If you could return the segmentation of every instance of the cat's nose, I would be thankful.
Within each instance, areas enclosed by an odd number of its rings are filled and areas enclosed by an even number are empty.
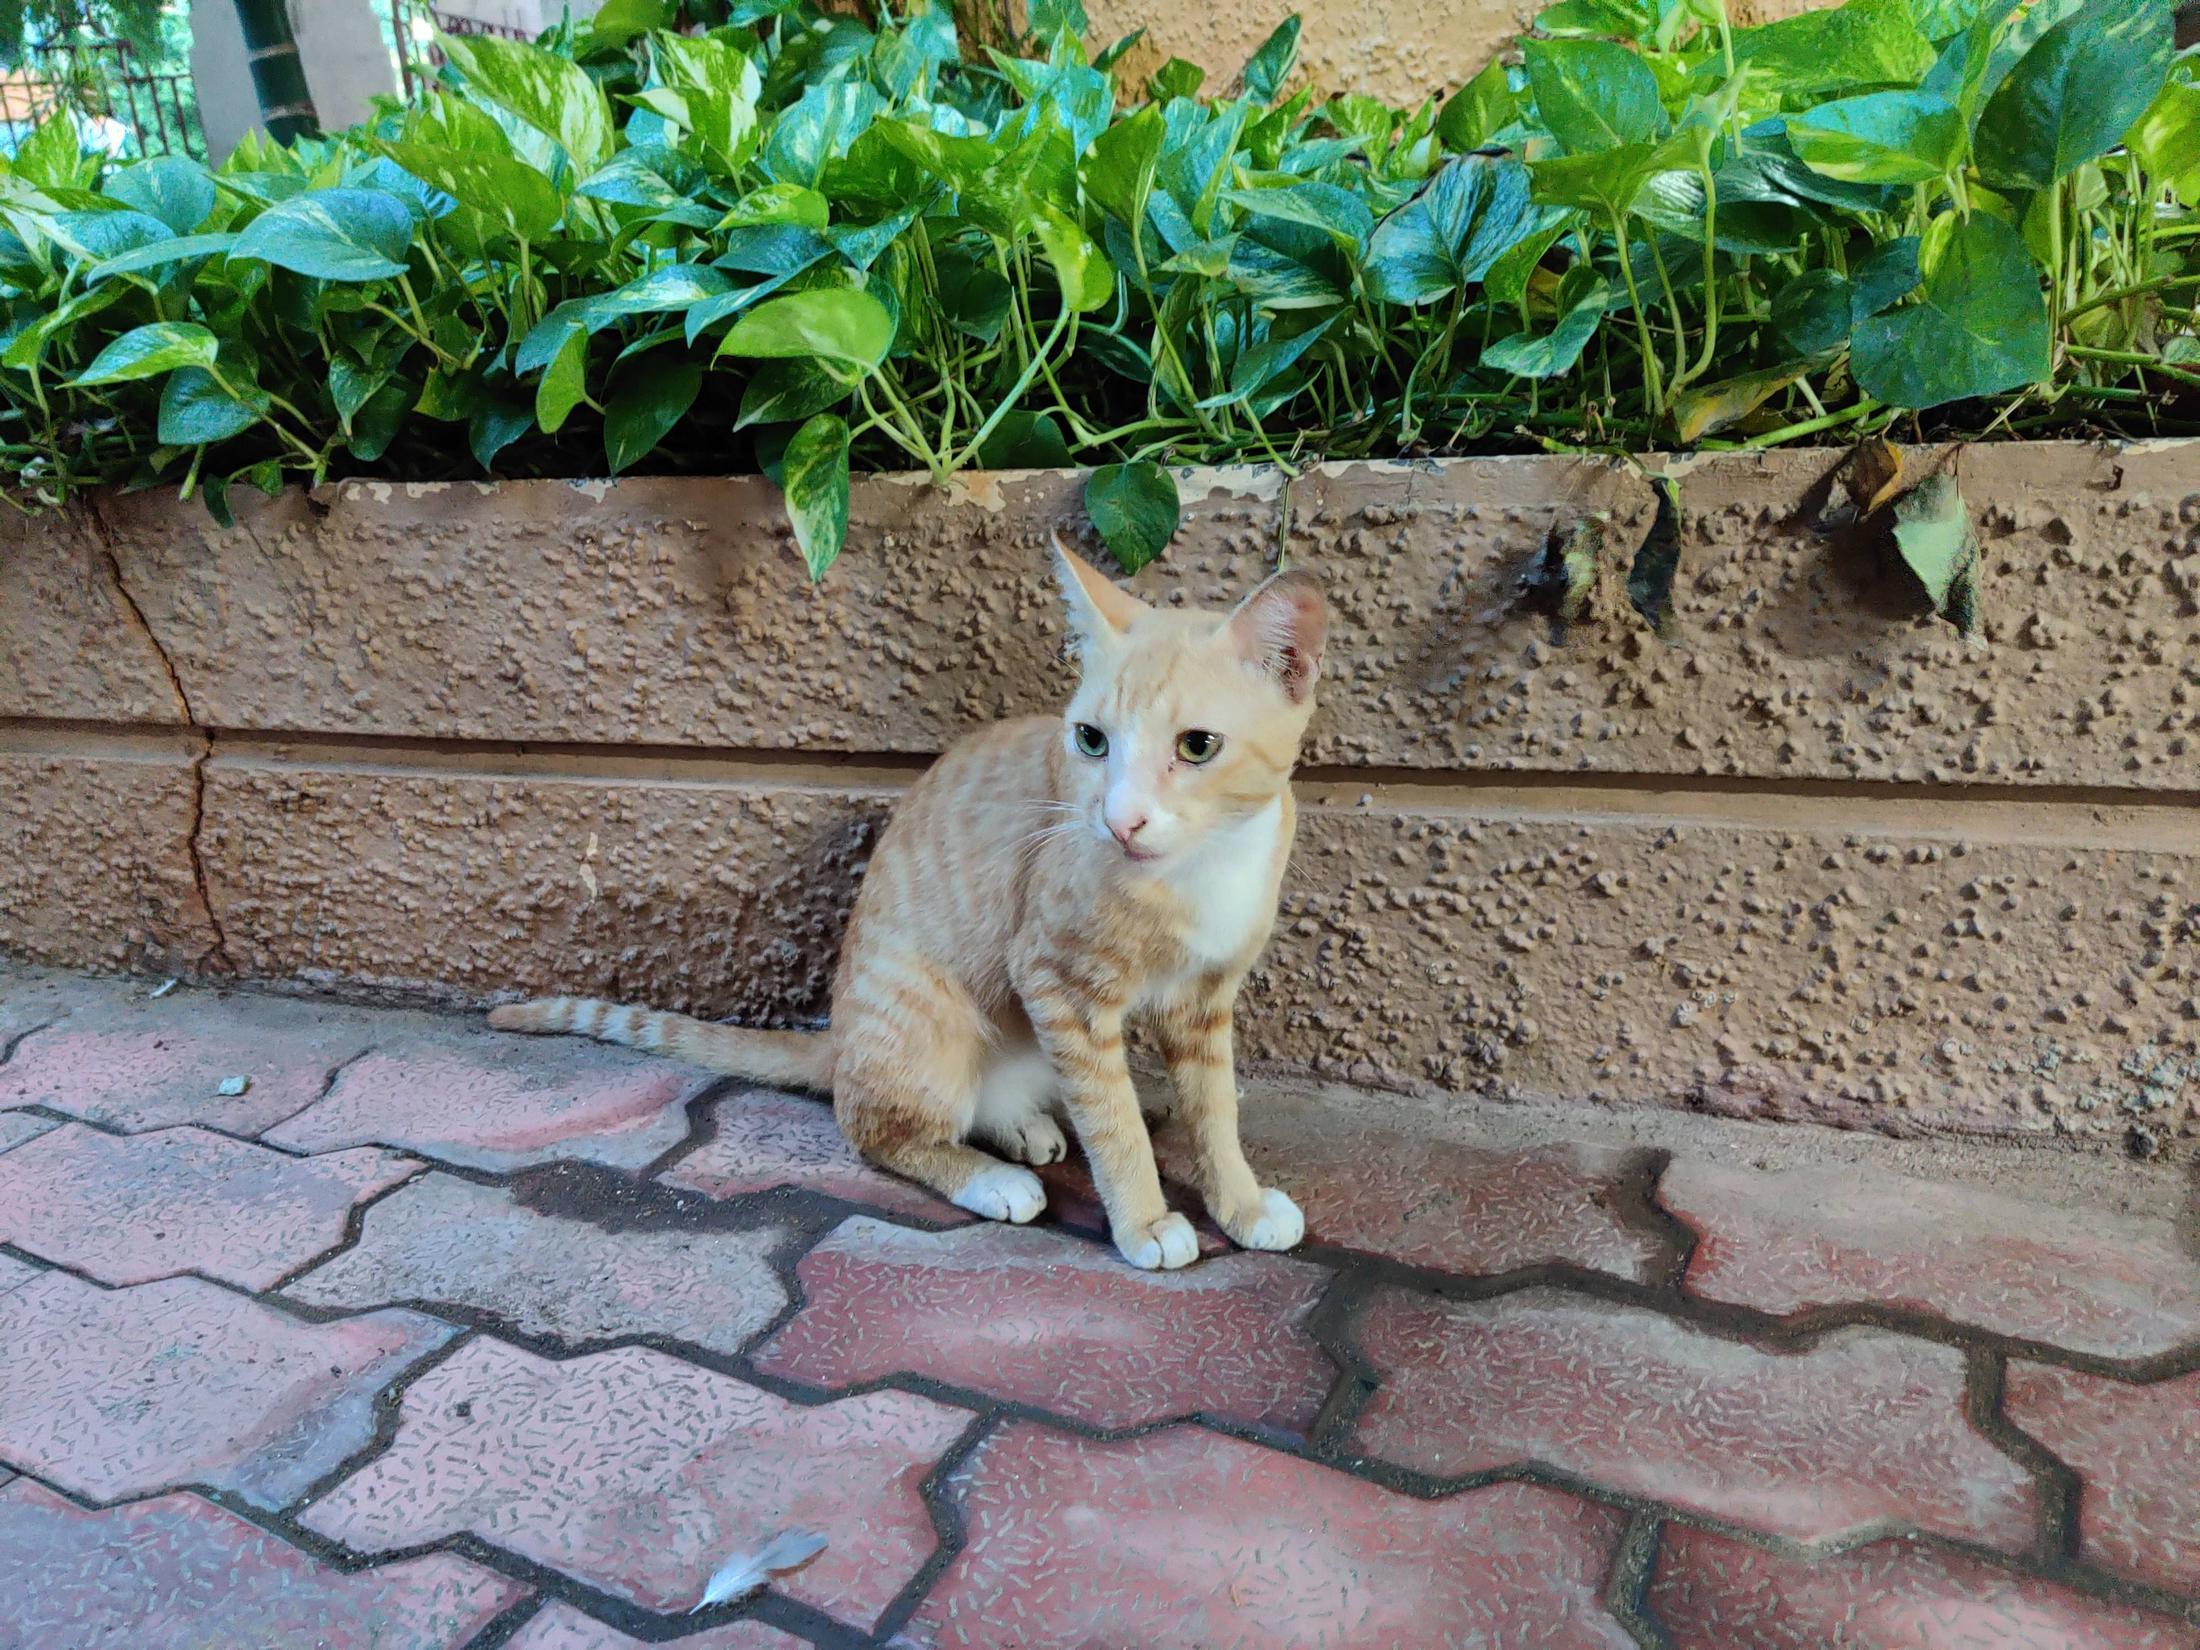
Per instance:
[[[1106,822],[1111,833],[1121,846],[1127,850],[1131,849],[1138,834],[1148,824],[1148,816],[1143,812],[1127,817],[1110,816]]]

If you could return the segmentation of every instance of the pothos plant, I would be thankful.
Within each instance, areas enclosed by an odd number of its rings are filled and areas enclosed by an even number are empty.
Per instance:
[[[534,43],[446,39],[448,65],[417,100],[351,130],[283,148],[250,139],[213,171],[179,157],[108,167],[59,122],[35,132],[0,178],[0,441],[17,501],[51,504],[90,484],[176,485],[224,515],[229,488],[361,473],[411,479],[759,468],[777,479],[813,578],[843,544],[851,469],[1091,465],[1090,514],[1126,567],[1158,554],[1178,520],[1171,464],[1552,448],[1612,450],[2076,429],[2180,431],[2200,368],[2190,295],[2200,284],[2200,73],[2173,54],[2168,0],[1863,0],[1760,27],[1733,27],[1720,0],[1561,0],[1507,61],[1416,107],[1288,89],[1298,29],[1288,20],[1224,86],[1173,58],[1137,85],[1120,72],[1127,40],[1091,54],[1074,0],[1039,0],[1026,37],[965,56],[950,12],[930,3],[868,24],[793,0],[617,0]]]

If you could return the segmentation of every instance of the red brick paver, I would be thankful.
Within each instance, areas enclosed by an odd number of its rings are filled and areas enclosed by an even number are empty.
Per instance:
[[[364,1011],[243,994],[223,997],[183,989],[154,1000],[115,989],[24,1038],[0,1073],[0,1108],[36,1103],[114,1128],[144,1130],[192,1122],[233,1134],[254,1135],[296,1113],[322,1095],[333,1071],[368,1046],[376,1021]],[[217,1091],[229,1077],[245,1077],[250,1083],[243,1095],[224,1097]]]
[[[1849,1538],[1886,1524],[1911,1525],[2014,1551],[2029,1545],[2035,1527],[2036,1489],[2025,1471],[1973,1429],[1964,1415],[1964,1360],[1954,1349],[1874,1330],[1839,1330],[1802,1352],[1775,1353],[1714,1337],[1652,1312],[1539,1288],[1473,1303],[1442,1302],[1388,1288],[1375,1296],[1358,1331],[1359,1344],[1382,1378],[1356,1427],[1359,1448],[1420,1472],[1448,1478],[1530,1462],[1803,1543]]]
[[[174,1279],[117,1290],[101,1289],[60,1272],[47,1272],[0,1294],[0,1458],[86,1498],[106,1501],[188,1483],[226,1489],[261,1507],[282,1508],[371,1440],[375,1391],[454,1334],[451,1327],[413,1312],[382,1312],[323,1325],[306,1325],[200,1279]]]
[[[1649,1609],[1669,1634],[1672,1650],[2191,1650],[2200,1644],[2200,1631],[2154,1614],[2102,1602],[2038,1579],[2011,1574],[1969,1558],[1934,1550],[1908,1539],[1883,1541],[1815,1562],[1774,1555],[1746,1543],[1679,1526],[1667,1527],[1648,1594]]]
[[[194,1271],[246,1289],[263,1289],[340,1243],[352,1207],[420,1170],[419,1161],[380,1149],[358,1149],[302,1159],[191,1127],[116,1138],[80,1124],[68,1124],[0,1158],[0,1240],[111,1284],[138,1283]]]
[[[768,1258],[784,1235],[776,1228],[737,1232],[607,1231],[579,1220],[558,1218],[520,1206],[506,1190],[430,1173],[370,1209],[358,1245],[289,1285],[285,1295],[328,1307],[366,1307],[390,1302],[451,1303],[490,1313],[528,1333],[581,1342],[645,1334],[675,1338],[732,1355],[784,1309],[786,1293]]]
[[[1113,1250],[1042,1229],[981,1225],[930,1234],[861,1216],[844,1222],[797,1267],[805,1305],[757,1354],[758,1369],[831,1389],[904,1373],[924,1375],[1102,1427],[1116,1428],[1199,1413],[1301,1433],[1311,1424],[1336,1376],[1335,1366],[1302,1328],[1328,1281],[1325,1271],[1274,1256],[1236,1253],[1175,1272],[1141,1272],[1124,1265]]]
[[[620,1632],[560,1602],[538,1614],[509,1641],[508,1650],[644,1650],[645,1642]],[[805,1642],[757,1621],[743,1621],[675,1639],[653,1641],[675,1646],[677,1650],[803,1650]]]
[[[754,1090],[714,1102],[710,1109],[716,1135],[661,1177],[669,1184],[720,1198],[795,1186],[938,1224],[961,1224],[973,1217],[918,1187],[870,1166],[845,1142],[825,1102]]]
[[[2138,1358],[2200,1340],[2200,1265],[2171,1226],[2092,1211],[2080,1214],[1972,1188],[1948,1186],[1841,1165],[1764,1173],[1684,1160],[1666,1171],[1658,1198],[1699,1234],[1685,1286],[1702,1297],[1781,1314],[1836,1304],[1871,1303],[1928,1313],[2008,1335],[2108,1357]]]
[[[2200,1596],[2200,1372],[2144,1386],[2034,1364],[2013,1363],[2005,1376],[2004,1409],[2009,1418],[2079,1473],[2085,1484],[2078,1504],[2082,1555],[2108,1569],[2171,1590]]]
[[[416,1035],[401,1049],[373,1051],[346,1068],[327,1097],[266,1136],[277,1144],[312,1152],[361,1143],[395,1146],[464,1166],[501,1172],[569,1157],[629,1169],[642,1167],[680,1142],[686,1131],[685,1103],[713,1079],[685,1066],[585,1043],[557,1042],[452,1030],[433,1039]]]
[[[456,1650],[523,1595],[526,1589],[456,1555],[432,1554],[350,1573],[331,1568],[194,1494],[171,1494],[102,1511],[81,1510],[43,1487],[23,1479],[0,1489],[0,1650],[370,1650]]]
[[[723,1559],[789,1528],[813,1528],[829,1541],[817,1559],[772,1586],[865,1630],[931,1553],[936,1536],[919,1494],[920,1481],[971,1421],[969,1415],[909,1394],[881,1392],[807,1408],[652,1350],[625,1348],[559,1363],[483,1338],[469,1344],[413,1383],[393,1447],[300,1515],[310,1528],[362,1551],[388,1551],[465,1532],[644,1607],[667,1612],[691,1608]]]
[[[1634,1642],[1600,1602],[1623,1515],[1542,1487],[1505,1483],[1434,1501],[1416,1500],[1238,1440],[1189,1427],[1098,1443],[1018,1422],[989,1438],[948,1479],[967,1534],[966,1543],[895,1644],[929,1650],[1085,1650],[1089,1646],[1138,1646],[1142,1650],[1478,1650],[1631,1650]]]
[[[1340,1129],[1334,1117],[1310,1119],[1251,1110],[1244,1122],[1246,1151],[1264,1183],[1284,1185],[1305,1212],[1309,1238],[1459,1275],[1491,1275],[1555,1262],[1640,1280],[1652,1276],[1667,1248],[1655,1233],[1630,1224],[1621,1209],[1631,1156],[1621,1151],[1589,1146],[1555,1146],[1506,1151],[1411,1137],[1368,1122]],[[1164,1127],[1158,1138],[1167,1168],[1188,1177],[1188,1145],[1181,1130]]]

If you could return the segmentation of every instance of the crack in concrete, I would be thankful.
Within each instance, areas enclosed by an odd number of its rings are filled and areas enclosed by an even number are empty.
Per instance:
[[[176,667],[126,583],[113,544],[113,534],[94,497],[84,505],[119,604],[129,621],[151,649],[165,674],[182,721],[200,743],[190,765],[190,813],[184,846],[211,943],[194,961],[203,968],[210,960],[224,972],[236,973],[235,964],[228,951],[226,934],[213,899],[201,847],[205,821],[206,767],[215,754],[215,735],[200,722]]]

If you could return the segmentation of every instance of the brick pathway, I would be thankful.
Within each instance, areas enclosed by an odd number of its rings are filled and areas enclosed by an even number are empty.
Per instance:
[[[614,1650],[665,1642],[700,1650],[1558,1650],[2200,1650],[2200,1252],[2191,1231],[2121,1213],[2081,1214],[1857,1167],[1762,1170],[1607,1147],[1470,1148],[1391,1131],[1380,1096],[1329,1114],[1248,1104],[1251,1155],[1306,1205],[1311,1242],[1291,1257],[1236,1253],[1205,1231],[1206,1259],[1181,1274],[1138,1274],[1105,1247],[1081,1169],[1048,1170],[1053,1213],[1026,1230],[980,1224],[851,1157],[821,1107],[594,1046],[498,1037],[462,1019],[0,972],[0,1650]],[[719,1564],[789,1528],[824,1536],[819,1554],[745,1599],[693,1610]]]

